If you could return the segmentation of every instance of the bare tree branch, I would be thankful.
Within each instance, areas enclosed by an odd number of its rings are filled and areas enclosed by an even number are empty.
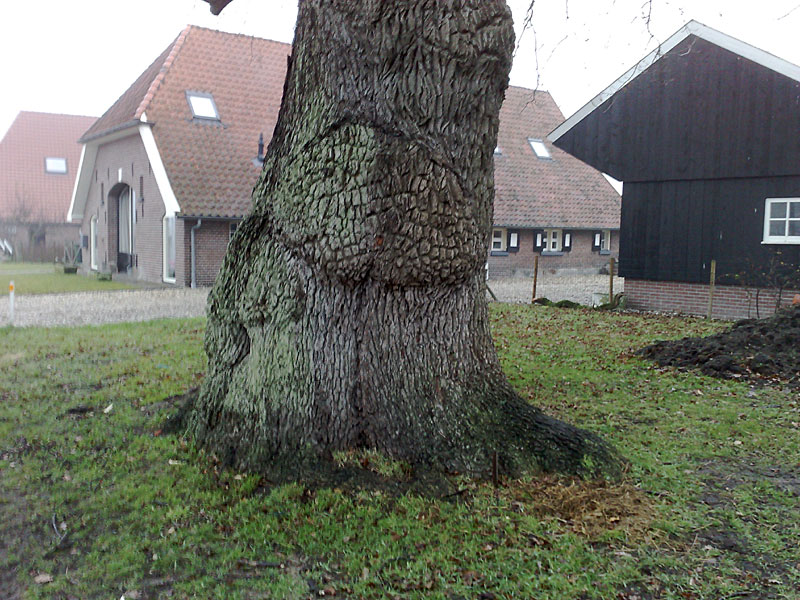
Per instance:
[[[211,12],[215,15],[219,15],[221,12],[232,0],[202,0],[209,3]]]

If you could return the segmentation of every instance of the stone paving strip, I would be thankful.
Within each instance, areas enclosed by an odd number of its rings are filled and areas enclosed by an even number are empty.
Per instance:
[[[77,326],[110,323],[142,321],[165,318],[195,317],[204,315],[209,288],[126,290],[102,292],[81,292],[57,294],[16,295],[14,302],[14,326]],[[9,297],[0,297],[0,326],[9,326]]]

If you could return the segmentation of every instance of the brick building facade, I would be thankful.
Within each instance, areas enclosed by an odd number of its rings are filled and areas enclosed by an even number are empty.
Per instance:
[[[109,272],[114,277],[180,286],[211,286],[220,268],[232,231],[250,207],[250,195],[261,170],[263,148],[258,138],[273,131],[280,103],[289,45],[276,42],[189,26],[178,37],[82,137],[83,149],[80,172],[70,208],[71,221],[79,223],[83,250],[82,272]]]
[[[77,141],[81,134],[94,123],[95,117],[43,113],[23,111],[19,113],[0,143],[0,253],[15,260],[50,261],[64,258],[65,245],[77,242],[79,226],[66,220],[78,168],[81,147]]]
[[[597,272],[608,265],[610,256],[617,256],[619,245],[620,197],[601,173],[554,146],[545,138],[564,118],[549,93],[511,86],[507,89],[504,103],[501,109],[497,145],[494,156],[495,172],[495,193],[493,227],[488,250],[488,274],[490,278],[530,274],[538,255],[540,268],[560,271]]]

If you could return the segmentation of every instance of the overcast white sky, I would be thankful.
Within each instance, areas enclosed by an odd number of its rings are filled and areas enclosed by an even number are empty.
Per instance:
[[[179,33],[188,23],[288,42],[292,40],[297,0],[234,0],[218,18],[211,15],[202,0],[94,0],[19,0],[4,3],[0,29],[0,137],[21,110],[100,116]],[[534,31],[526,32],[516,56],[510,82],[515,85],[549,90],[567,118],[691,18],[800,65],[800,0],[653,0],[649,31],[644,16],[650,6],[646,0],[535,0]],[[530,0],[509,0],[518,31]]]

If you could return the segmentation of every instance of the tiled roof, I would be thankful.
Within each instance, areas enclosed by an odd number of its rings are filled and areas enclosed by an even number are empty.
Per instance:
[[[507,89],[504,103],[501,109],[498,139],[499,155],[495,153],[495,183],[494,224],[498,226],[520,227],[619,228],[621,198],[601,173],[556,147],[546,139],[549,132],[563,122],[564,118],[549,93],[511,86]],[[528,142],[529,138],[542,140],[551,156],[551,160],[537,158]]]
[[[183,215],[215,217],[242,216],[250,207],[250,195],[260,170],[252,161],[256,157],[259,134],[263,132],[266,143],[272,135],[280,105],[290,44],[189,26],[178,37],[84,136],[85,141],[102,136],[139,119],[146,113],[147,122],[152,123],[156,143]],[[187,91],[211,94],[220,116],[220,122],[194,119],[186,95]]]
[[[28,222],[65,223],[80,158],[81,146],[77,139],[95,121],[95,117],[29,112],[24,111],[19,113],[0,144],[0,219],[4,219]],[[66,158],[66,174],[46,173],[45,168],[45,158]]]
[[[138,121],[145,114],[148,122],[153,124],[153,134],[182,214],[190,216],[240,217],[250,209],[250,195],[260,170],[252,164],[257,152],[258,135],[263,132],[267,143],[273,131],[281,100],[290,44],[188,26],[84,136],[84,140],[94,139]],[[618,228],[620,199],[601,174],[545,141],[554,161],[536,159],[527,138],[544,139],[564,119],[549,94],[510,86],[500,116],[499,144],[503,155],[495,157],[496,179],[495,224],[524,227]],[[220,116],[220,123],[193,118],[186,97],[187,90],[212,95]]]

